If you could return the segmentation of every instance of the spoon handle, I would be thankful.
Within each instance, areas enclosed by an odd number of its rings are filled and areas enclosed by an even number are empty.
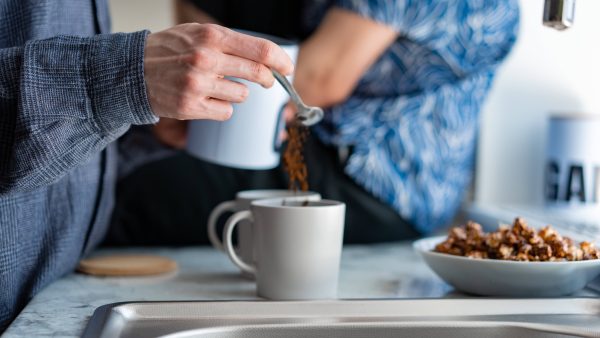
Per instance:
[[[293,86],[288,80],[287,78],[278,72],[274,70],[272,70],[272,72],[275,78],[282,86],[287,92],[290,96],[294,104],[298,107],[305,107],[305,105],[301,99]]]

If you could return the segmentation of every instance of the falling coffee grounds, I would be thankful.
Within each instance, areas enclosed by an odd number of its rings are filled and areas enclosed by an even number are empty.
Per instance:
[[[283,155],[284,168],[288,175],[289,179],[289,189],[295,191],[299,190],[304,191],[308,191],[308,183],[307,179],[308,173],[303,153],[304,149],[304,144],[308,134],[308,130],[305,126],[297,125],[288,126],[288,142]]]

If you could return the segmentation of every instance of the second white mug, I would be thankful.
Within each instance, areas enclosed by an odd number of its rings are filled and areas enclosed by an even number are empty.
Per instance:
[[[217,230],[217,222],[223,213],[228,212],[236,212],[250,209],[251,202],[258,200],[276,198],[284,198],[289,201],[297,200],[300,201],[317,201],[321,199],[320,193],[309,191],[295,191],[283,189],[266,189],[262,190],[249,190],[237,192],[235,200],[226,201],[221,203],[214,208],[209,217],[207,227],[208,237],[213,247],[224,252],[224,247]],[[246,262],[252,262],[254,250],[252,244],[252,231],[250,226],[239,227],[237,242],[237,251],[242,259]],[[245,276],[251,277],[250,274],[244,273]]]

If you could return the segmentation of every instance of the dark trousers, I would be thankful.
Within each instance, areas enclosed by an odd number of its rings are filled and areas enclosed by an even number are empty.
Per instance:
[[[108,245],[190,245],[207,244],[206,223],[211,210],[220,202],[233,199],[238,191],[252,189],[285,189],[288,185],[286,174],[281,167],[272,170],[258,171],[233,169],[201,161],[182,152],[172,157],[148,164],[120,181],[117,191],[117,200],[112,223],[105,242]],[[370,243],[410,239],[419,236],[410,223],[400,217],[396,212],[360,187],[344,173],[344,164],[338,155],[338,151],[309,137],[305,147],[305,156],[308,169],[310,190],[317,191],[326,199],[342,201],[347,204],[344,243]]]

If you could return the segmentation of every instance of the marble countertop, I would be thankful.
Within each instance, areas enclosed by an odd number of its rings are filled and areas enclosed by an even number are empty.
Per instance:
[[[154,277],[119,278],[100,278],[77,274],[70,274],[47,287],[34,298],[5,332],[3,338],[24,337],[78,337],[83,331],[94,310],[101,305],[117,302],[158,300],[203,300],[256,299],[254,282],[243,277],[225,254],[208,247],[175,249],[157,248],[137,248],[114,250],[101,250],[96,254],[125,253],[150,253],[172,258],[180,265],[177,273]],[[345,246],[343,251],[338,292],[340,298],[390,298],[413,297],[440,297],[452,289],[432,273],[412,249],[409,243],[391,243],[365,246]]]
[[[173,300],[251,300],[256,299],[254,282],[243,277],[225,254],[207,247],[177,249],[155,248],[137,248],[114,250],[101,250],[96,254],[127,253],[150,253],[172,258],[179,264],[179,270],[175,273],[155,277],[101,278],[77,274],[70,274],[47,287],[34,298],[16,319],[4,334],[3,338],[30,337],[79,337],[96,308],[105,304],[117,302]],[[338,294],[340,298],[404,298],[447,297],[455,294],[451,288],[429,270],[408,242],[362,246],[345,246],[343,251]]]

